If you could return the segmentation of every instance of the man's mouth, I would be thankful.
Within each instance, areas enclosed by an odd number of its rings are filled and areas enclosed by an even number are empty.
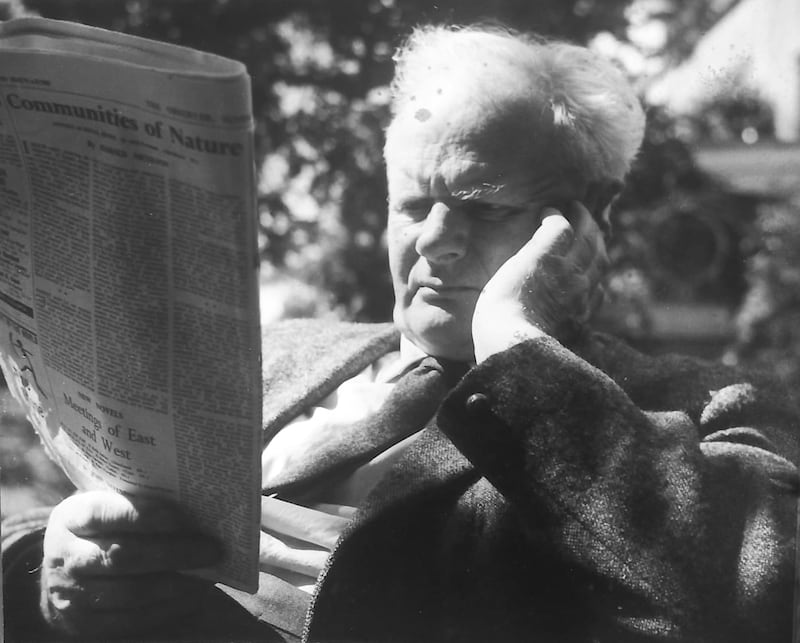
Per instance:
[[[418,282],[416,285],[418,291],[429,292],[442,295],[453,295],[466,292],[479,292],[480,289],[471,286],[455,285],[446,284],[439,280],[433,279]]]

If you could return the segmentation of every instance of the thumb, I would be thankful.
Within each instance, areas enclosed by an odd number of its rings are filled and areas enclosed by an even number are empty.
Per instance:
[[[562,213],[554,208],[545,208],[542,213],[542,223],[526,246],[532,246],[537,248],[540,255],[548,254],[552,255],[563,256],[570,248],[575,235],[571,224]]]
[[[64,500],[54,510],[67,529],[81,537],[91,537],[113,533],[170,533],[187,528],[188,519],[174,503],[164,500],[146,497],[131,497],[113,491],[95,490],[76,494]]]
[[[493,295],[505,295],[518,294],[527,281],[540,266],[546,257],[561,256],[565,255],[571,247],[574,239],[574,231],[568,220],[555,208],[546,208],[542,213],[543,219],[533,236],[511,257],[499,268],[486,287]]]

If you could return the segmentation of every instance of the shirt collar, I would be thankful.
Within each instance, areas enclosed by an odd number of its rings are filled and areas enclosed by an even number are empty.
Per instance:
[[[375,381],[389,383],[393,382],[415,367],[424,359],[429,356],[425,351],[415,344],[406,336],[401,333],[400,340],[400,348],[395,358],[388,360],[388,362],[380,368],[375,378]]]
[[[375,377],[375,382],[393,383],[403,375],[418,365],[427,355],[422,349],[417,346],[409,339],[405,335],[401,335],[400,340],[400,350],[387,360],[385,364],[381,365]]]

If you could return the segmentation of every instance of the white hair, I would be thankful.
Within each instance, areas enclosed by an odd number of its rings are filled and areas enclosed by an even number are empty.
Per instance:
[[[609,61],[584,47],[491,27],[478,26],[468,27],[427,26],[417,28],[395,54],[396,69],[392,85],[392,111],[395,116],[411,105],[419,95],[448,83],[486,80],[486,92],[477,92],[476,100],[497,102],[497,77],[516,87],[502,89],[524,96],[529,107],[546,118],[537,117],[536,121],[545,125],[554,141],[561,170],[579,172],[586,180],[621,181],[630,168],[642,141],[645,119],[639,100],[621,71]]]

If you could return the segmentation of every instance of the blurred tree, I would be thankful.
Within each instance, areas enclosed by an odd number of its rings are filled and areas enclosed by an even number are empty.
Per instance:
[[[692,129],[682,122],[677,122],[662,110],[653,107],[648,114],[648,125],[640,154],[630,174],[624,191],[617,202],[612,220],[614,235],[609,245],[611,268],[608,283],[608,303],[602,320],[605,328],[646,344],[651,331],[650,320],[653,303],[711,304],[734,310],[740,303],[747,288],[744,259],[751,250],[752,244],[745,242],[752,234],[755,206],[754,199],[731,193],[697,167],[691,150],[704,126],[697,122]]]
[[[650,55],[660,58],[669,67],[681,62],[690,56],[698,42],[707,32],[712,27],[738,4],[741,0],[636,0],[628,17],[633,22],[639,24],[647,24],[652,31],[653,26],[660,26],[662,33],[659,42],[649,51]]]
[[[758,206],[757,226],[759,241],[757,249],[748,261],[748,290],[737,316],[738,341],[728,352],[726,359],[731,362],[752,364],[774,371],[795,387],[800,386],[800,223],[800,200],[795,199],[765,201]]]
[[[774,138],[774,122],[772,110],[759,96],[753,93],[743,93],[734,97],[724,97],[701,106],[697,114],[684,120],[684,125],[694,130],[693,135],[697,140],[719,142],[734,142],[752,144],[763,138]]]

